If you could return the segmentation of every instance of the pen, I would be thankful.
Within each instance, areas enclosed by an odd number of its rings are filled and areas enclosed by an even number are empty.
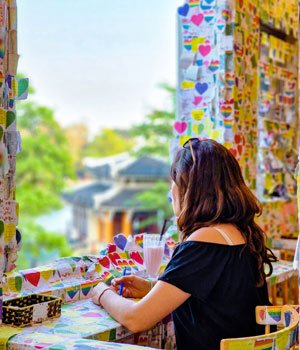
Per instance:
[[[124,284],[122,281],[120,284],[119,295],[122,295]],[[126,266],[123,270],[122,276],[126,276]]]

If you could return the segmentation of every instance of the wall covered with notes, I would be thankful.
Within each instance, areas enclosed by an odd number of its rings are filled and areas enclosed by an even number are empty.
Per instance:
[[[16,153],[21,150],[21,140],[19,132],[17,130],[15,104],[16,100],[26,99],[28,92],[28,79],[20,79],[16,77],[18,61],[19,57],[17,47],[17,8],[15,0],[0,0],[0,324],[2,317],[2,287],[3,273],[14,268],[14,260],[15,262],[20,237],[17,237],[16,230],[18,219],[18,204],[15,197],[16,189],[15,182],[16,160]]]
[[[227,0],[186,0],[178,10],[178,102],[177,115],[174,124],[174,138],[172,142],[172,152],[190,137],[212,138],[224,144],[233,153],[240,163],[246,182],[264,204],[264,214],[259,220],[269,236],[276,239],[284,236],[293,237],[298,235],[296,199],[296,180],[294,174],[297,158],[298,126],[298,88],[297,84],[298,66],[298,4],[297,0],[273,1],[244,0],[235,2]]]

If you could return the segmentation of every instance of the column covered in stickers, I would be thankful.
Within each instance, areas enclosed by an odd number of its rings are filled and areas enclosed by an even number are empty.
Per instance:
[[[299,65],[298,44],[299,9],[297,0],[280,0],[282,1],[264,2],[254,1],[260,24],[260,44],[258,60],[258,102],[259,106],[257,115],[258,149],[257,178],[257,195],[263,203],[264,210],[261,222],[265,231],[269,233],[275,247],[281,237],[294,238],[298,236],[297,204],[296,195],[296,179],[294,174],[297,162],[298,150],[298,90],[297,81]]]
[[[297,85],[298,61],[298,0],[263,1],[253,0],[232,1],[228,0],[186,0],[184,4],[178,8],[178,105],[174,129],[173,151],[191,137],[212,138],[224,144],[238,160],[247,184],[263,203],[263,215],[259,222],[271,238],[294,237],[298,234],[296,199],[296,180],[293,174],[296,164],[298,132]]]
[[[15,0],[0,0],[0,324],[2,317],[2,296],[3,276],[5,272],[14,268],[18,245],[16,232],[16,228],[18,221],[18,204],[15,197],[16,190],[15,183],[16,159],[16,153],[20,151],[20,136],[17,130],[16,119],[15,101],[27,98],[28,86],[28,79],[19,79],[15,77],[17,70],[18,59],[17,42],[17,8]]]
[[[211,138],[223,143],[233,153],[236,158],[244,163],[242,169],[248,184],[253,187],[256,169],[255,164],[256,153],[249,146],[246,150],[246,142],[243,129],[244,125],[243,118],[246,113],[250,114],[256,107],[255,94],[249,104],[242,107],[243,101],[243,88],[246,83],[252,83],[252,90],[255,85],[255,77],[252,73],[251,62],[243,63],[241,57],[245,54],[244,47],[238,47],[234,45],[235,27],[235,3],[229,0],[187,0],[182,6],[178,8],[178,31],[179,35],[178,56],[178,106],[174,130],[175,138],[172,143],[173,149],[181,145],[190,137]],[[242,71],[238,77],[236,71],[238,63],[247,67],[247,74],[252,74],[252,78],[245,77]],[[250,123],[251,130],[249,136],[253,146],[253,124],[256,116],[255,112]],[[252,102],[252,108],[248,107]]]

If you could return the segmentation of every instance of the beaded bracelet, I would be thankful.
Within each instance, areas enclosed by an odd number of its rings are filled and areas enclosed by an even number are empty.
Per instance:
[[[114,291],[112,289],[108,287],[109,288],[104,289],[100,294],[98,298],[98,303],[101,307],[102,304],[101,303],[101,298],[104,294],[105,292],[109,290],[112,291]]]

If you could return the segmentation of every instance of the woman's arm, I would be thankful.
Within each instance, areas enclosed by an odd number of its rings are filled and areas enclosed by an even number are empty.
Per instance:
[[[155,325],[159,321],[169,314],[189,298],[190,294],[184,292],[178,288],[168,283],[162,281],[158,281],[155,286],[144,298],[137,302],[126,299],[118,295],[112,290],[107,291],[101,296],[100,300],[101,304],[109,314],[131,331],[134,333],[148,329]],[[104,283],[100,283],[95,287],[94,292],[93,300],[97,305],[99,296],[107,287]]]

